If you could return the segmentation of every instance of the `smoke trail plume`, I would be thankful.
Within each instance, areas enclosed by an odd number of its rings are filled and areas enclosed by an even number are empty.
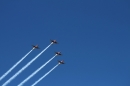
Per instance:
[[[0,81],[8,75],[13,69],[25,59],[34,49],[34,48],[28,52],[24,57],[21,58],[23,59],[21,59],[14,65],[5,73],[0,77]]]
[[[1,86],[6,86],[8,84],[14,79],[23,71],[33,62],[44,52],[54,43],[52,43],[50,44],[41,52],[36,56],[29,62],[23,67],[14,75]]]
[[[19,86],[21,86],[25,83],[36,74],[43,68],[52,60],[57,56],[57,54],[54,56],[44,64],[35,71],[29,76],[18,85]]]
[[[34,86],[44,78],[57,67],[58,67],[59,63],[55,66],[48,72],[40,78],[34,83],[30,86]]]

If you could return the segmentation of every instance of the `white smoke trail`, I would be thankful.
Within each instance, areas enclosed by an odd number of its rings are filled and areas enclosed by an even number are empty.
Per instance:
[[[46,50],[54,43],[49,44],[41,53],[40,53],[36,56],[29,62],[23,67],[14,75],[1,86],[6,86],[8,84],[14,79],[16,78],[14,77],[16,77],[24,70],[33,62]]]
[[[44,78],[57,67],[58,67],[59,63],[55,66],[48,72],[40,78],[34,83],[30,86],[34,86]]]
[[[21,58],[23,59],[21,59],[14,65],[5,73],[0,77],[0,81],[8,75],[13,69],[25,59],[34,49],[34,48],[28,52],[24,57]]]
[[[35,71],[23,81],[17,86],[21,86],[25,83],[36,74],[43,68],[52,60],[57,56],[57,54],[54,56],[44,64]]]

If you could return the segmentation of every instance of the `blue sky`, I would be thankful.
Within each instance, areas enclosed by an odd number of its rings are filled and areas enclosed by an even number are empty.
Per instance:
[[[52,46],[45,52],[39,58],[17,77],[7,86],[16,86],[28,76],[35,70],[43,64],[53,56],[55,51],[62,51],[63,55],[57,57],[52,61],[36,75],[32,78],[26,83],[23,85],[29,86],[53,67],[57,64],[57,60],[65,60],[66,65],[60,65],[45,78],[41,82],[36,85],[39,86],[74,86],[130,86],[130,62],[130,26],[130,0],[68,0],[39,0],[35,1],[25,0],[20,1],[14,0],[0,0],[0,37],[1,41],[0,45],[1,49],[0,50],[1,54],[0,59],[0,76],[2,75],[20,59],[30,50],[32,49],[31,44],[39,44],[40,50],[35,50],[19,65],[7,76],[0,82],[0,86],[28,62],[39,53],[48,45],[50,44],[50,39],[55,39],[60,43]]]

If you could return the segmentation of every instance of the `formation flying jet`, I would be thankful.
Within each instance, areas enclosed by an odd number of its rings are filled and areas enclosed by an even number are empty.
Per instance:
[[[34,49],[39,49],[38,45],[32,45]]]
[[[54,52],[58,55],[62,55],[61,52]]]
[[[56,44],[59,43],[55,40],[52,40],[50,41]]]
[[[65,64],[63,60],[61,61],[58,60],[59,64]]]

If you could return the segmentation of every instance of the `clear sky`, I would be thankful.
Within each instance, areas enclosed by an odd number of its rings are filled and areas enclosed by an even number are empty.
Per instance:
[[[39,58],[17,77],[7,86],[16,86],[28,76],[35,70],[43,64],[53,56],[55,51],[60,51],[64,54],[62,56],[58,56],[53,60],[44,68],[37,74],[26,83],[23,85],[30,86],[35,81],[42,76],[53,67],[57,64],[57,60],[64,60],[66,64],[64,65],[60,65],[39,83],[38,82],[37,86],[130,86],[130,0],[19,0],[0,0],[0,56],[0,76],[2,75],[10,68],[28,52],[32,49],[31,44],[39,44],[40,50],[35,50],[19,65],[7,76],[0,82],[0,86],[20,69],[28,62],[44,49],[46,46],[50,44],[50,39],[56,39],[59,43],[59,44],[51,46],[47,51],[42,54]]]

